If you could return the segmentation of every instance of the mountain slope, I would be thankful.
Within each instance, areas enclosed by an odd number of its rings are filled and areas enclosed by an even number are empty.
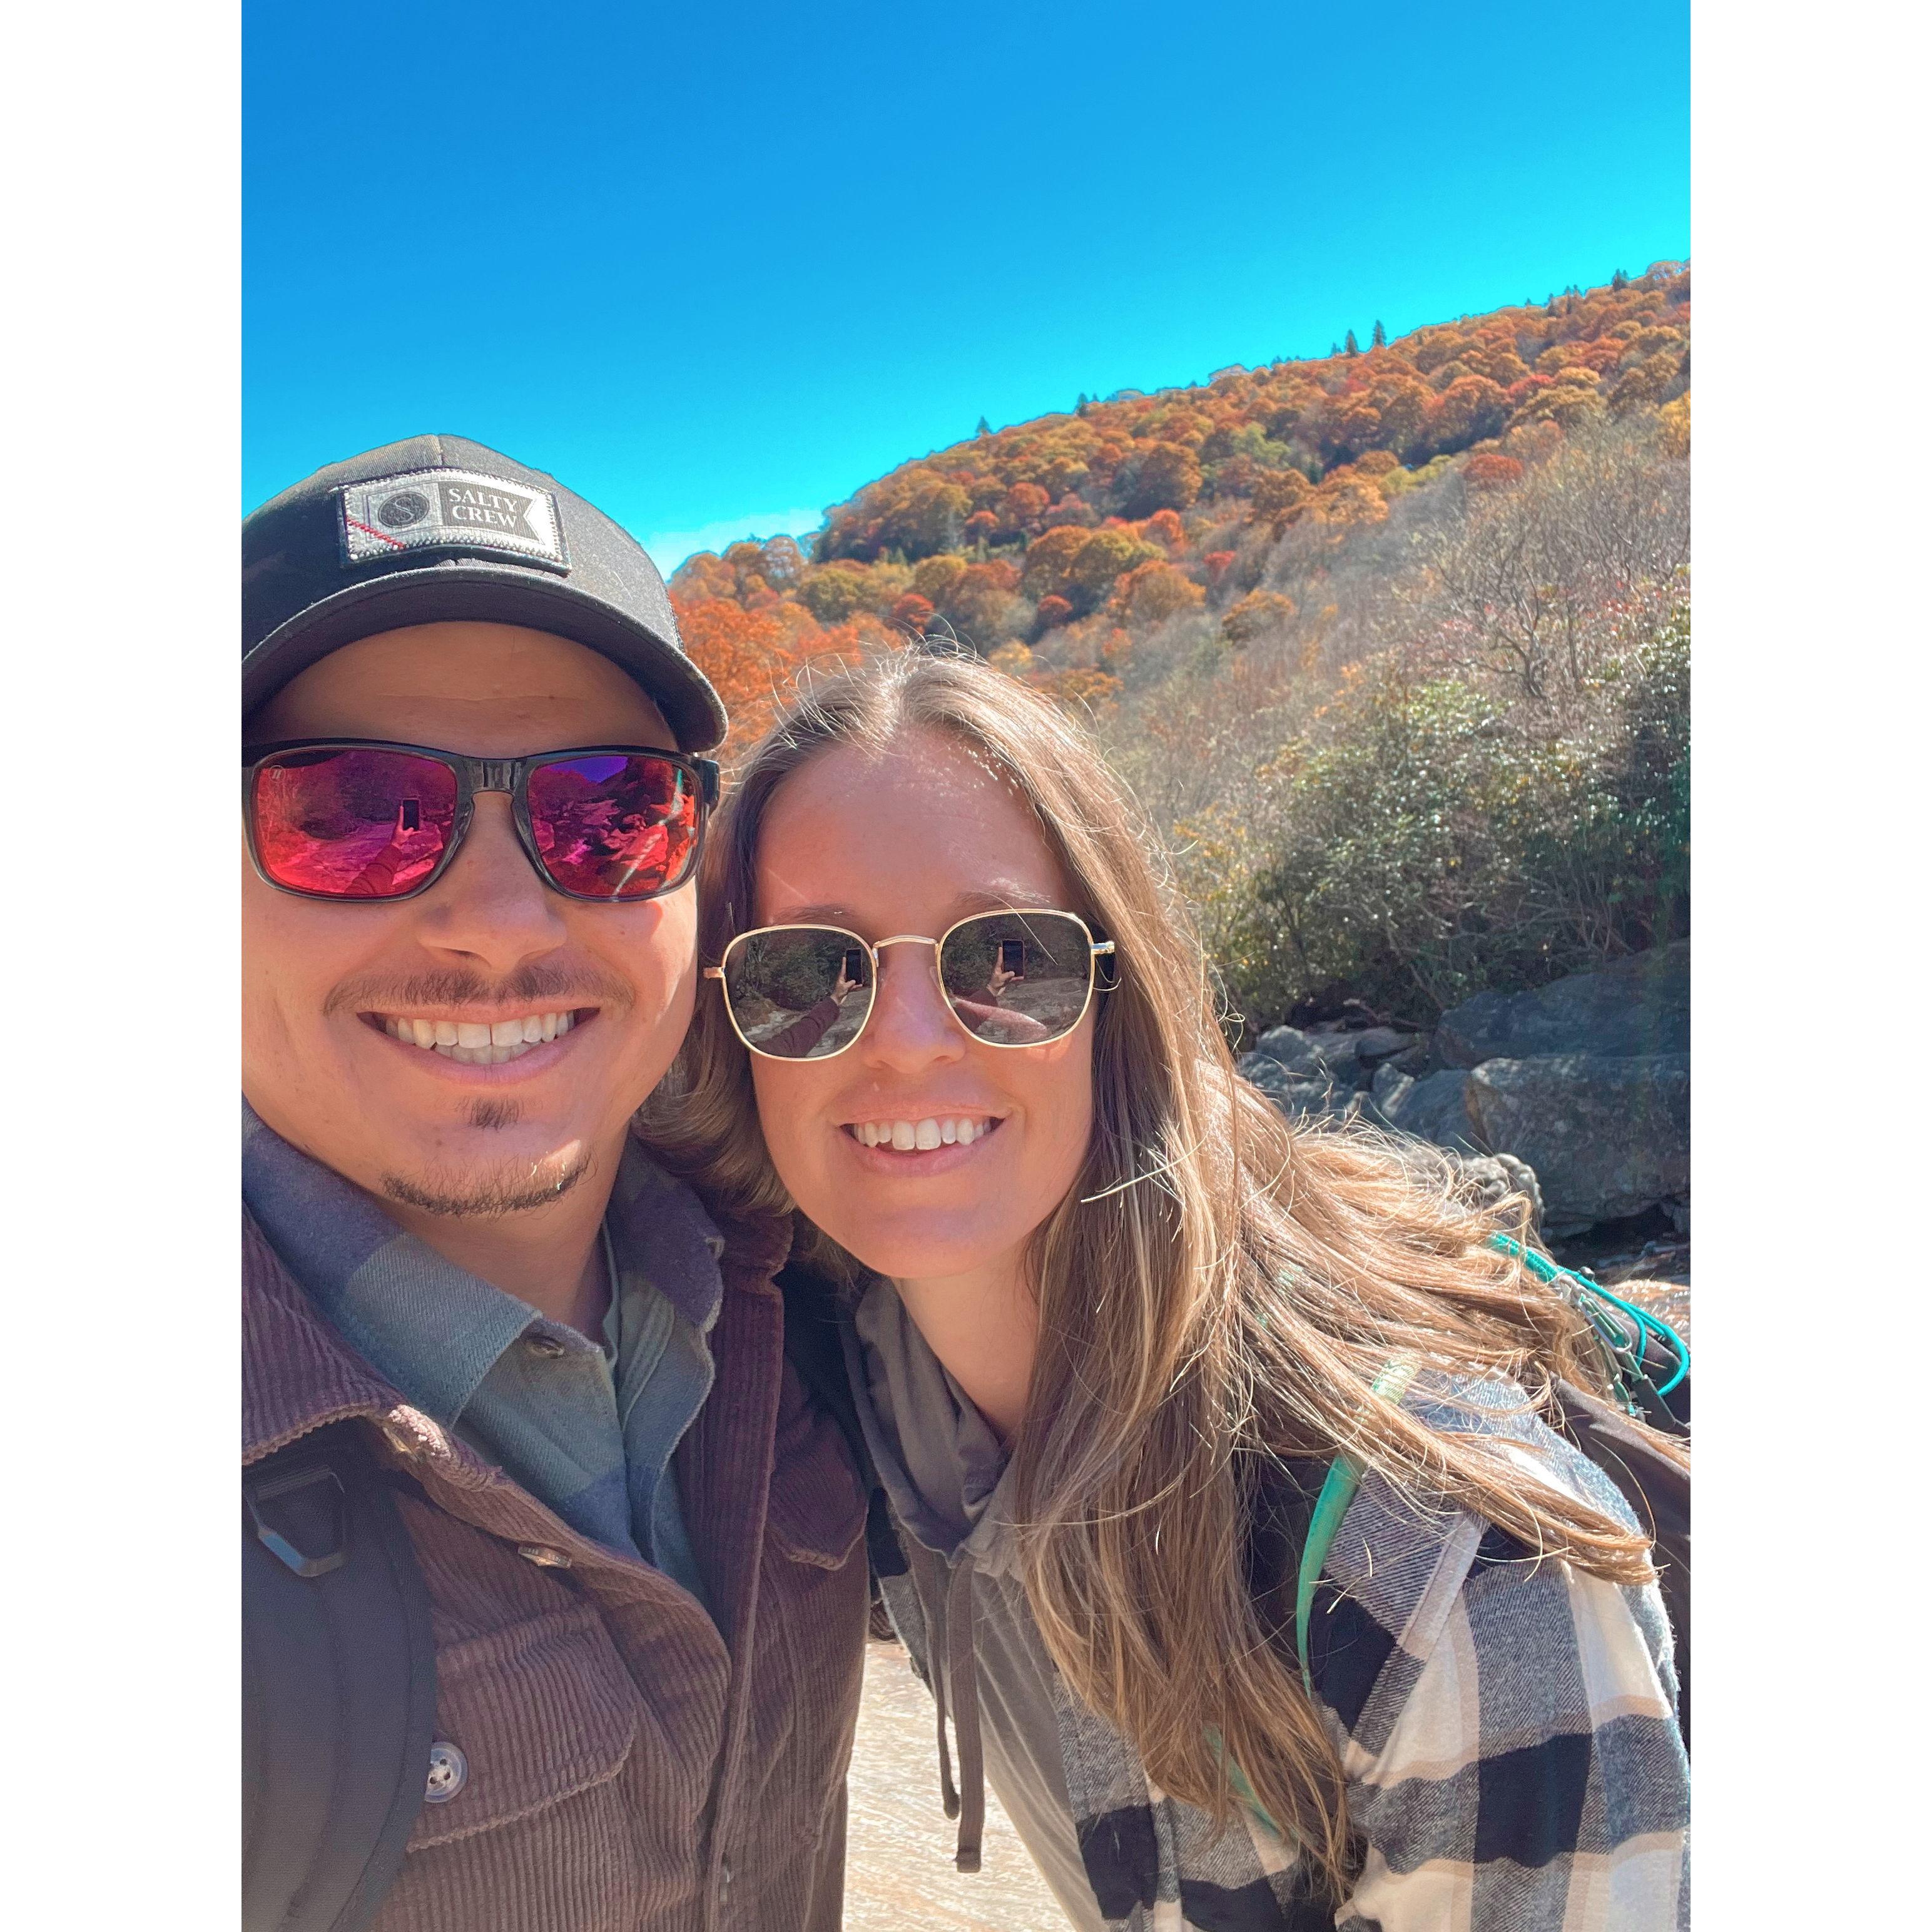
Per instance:
[[[1235,646],[1282,619],[1281,597],[1262,587],[1269,554],[1291,529],[1345,532],[1383,521],[1400,496],[1456,470],[1472,488],[1508,488],[1569,434],[1638,416],[1656,417],[1668,440],[1688,446],[1690,281],[1688,265],[1661,262],[1635,279],[1421,328],[1396,341],[1322,358],[1221,370],[1201,384],[1147,394],[1127,392],[971,439],[893,470],[828,512],[824,527],[803,547],[787,537],[694,556],[670,584],[690,645],[733,706],[739,745],[760,728],[798,663],[874,638],[944,628],[1022,675],[1068,696],[1105,700],[1119,687],[1119,661],[1138,640],[1190,612],[1215,616]]]

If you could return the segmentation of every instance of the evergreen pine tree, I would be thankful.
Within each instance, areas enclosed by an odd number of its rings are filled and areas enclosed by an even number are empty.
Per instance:
[[[991,434],[989,423],[983,413],[979,420],[976,434],[977,437],[986,437]]]
[[[1613,272],[1610,286],[1613,292],[1620,292],[1628,287],[1629,278],[1626,272],[1620,268]]]
[[[1379,319],[1374,322],[1372,333],[1372,347],[1381,347],[1386,345],[1387,338],[1384,325]]]
[[[1351,329],[1346,332],[1344,345],[1344,354],[1352,357],[1359,354],[1359,346],[1354,332]]]
[[[1331,347],[1329,353],[1331,357],[1339,356],[1342,352],[1341,345],[1331,341]]]

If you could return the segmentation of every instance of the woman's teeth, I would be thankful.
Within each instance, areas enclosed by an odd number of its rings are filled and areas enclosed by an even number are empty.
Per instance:
[[[968,1144],[989,1132],[998,1123],[991,1119],[976,1120],[968,1118],[930,1118],[915,1122],[904,1121],[854,1124],[848,1130],[866,1147],[890,1147],[898,1151],[927,1150],[946,1144]]]
[[[538,1013],[490,1024],[384,1016],[380,1024],[389,1036],[465,1064],[497,1064],[518,1058],[535,1046],[568,1033],[575,1022],[573,1012]]]

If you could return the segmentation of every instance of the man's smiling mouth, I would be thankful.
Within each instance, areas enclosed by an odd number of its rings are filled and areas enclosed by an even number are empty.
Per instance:
[[[463,1064],[488,1065],[505,1064],[566,1034],[596,1010],[567,1010],[526,1014],[489,1022],[368,1012],[361,1016],[364,1021],[400,1042]]]

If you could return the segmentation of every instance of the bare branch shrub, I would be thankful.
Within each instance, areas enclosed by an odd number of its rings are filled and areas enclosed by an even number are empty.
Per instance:
[[[1191,614],[1136,646],[1129,682],[1101,724],[1112,753],[1172,839],[1178,874],[1195,899],[1235,1005],[1257,1025],[1340,986],[1424,1021],[1481,986],[1529,985],[1683,929],[1688,921],[1688,466],[1646,409],[1544,436],[1513,487],[1471,488],[1456,468],[1394,495],[1385,518],[1335,528],[1312,518],[1289,522],[1244,572],[1232,570],[1216,611]],[[1240,602],[1241,622],[1214,627]]]

